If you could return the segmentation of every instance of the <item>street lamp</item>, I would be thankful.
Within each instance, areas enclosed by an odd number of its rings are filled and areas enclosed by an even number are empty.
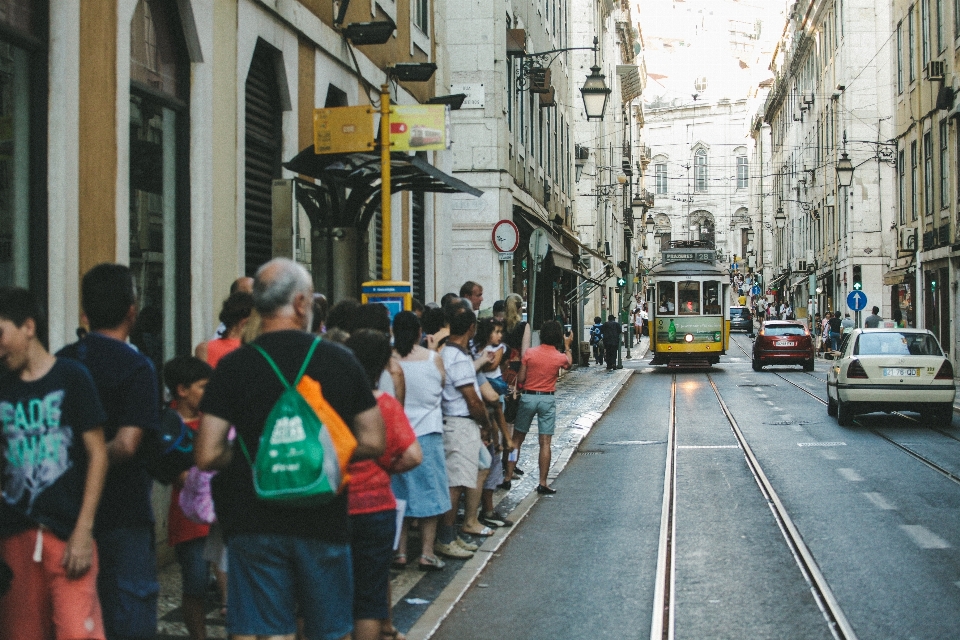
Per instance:
[[[655,231],[655,222],[652,214],[648,214],[646,218],[645,225],[647,235],[648,234],[653,234]]]
[[[836,166],[836,172],[839,185],[843,187],[850,187],[852,183],[854,171],[854,168],[845,150],[841,155],[841,157]]]
[[[786,221],[786,216],[781,205],[778,209],[774,218],[778,229],[784,229]]]
[[[747,232],[747,243],[751,245],[752,245],[753,241],[754,241],[755,233],[753,229],[748,227]]]
[[[612,91],[605,83],[605,78],[597,61],[599,49],[597,36],[594,40],[595,63],[591,68],[591,74],[586,77],[585,85],[580,89],[588,122],[595,120],[602,120],[604,115],[609,96]]]

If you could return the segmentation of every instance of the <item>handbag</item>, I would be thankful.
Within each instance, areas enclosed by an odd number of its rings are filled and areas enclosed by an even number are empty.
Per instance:
[[[201,471],[195,466],[189,469],[186,479],[179,495],[179,505],[185,516],[193,522],[200,524],[211,524],[216,521],[216,517],[211,489],[211,481],[216,471]]]
[[[505,422],[512,423],[516,420],[519,404],[519,394],[515,392],[513,393],[509,393],[504,396],[504,407],[503,412]]]

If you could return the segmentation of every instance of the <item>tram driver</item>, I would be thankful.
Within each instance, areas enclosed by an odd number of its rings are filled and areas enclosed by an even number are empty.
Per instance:
[[[673,314],[675,311],[675,307],[672,299],[668,299],[665,295],[661,295],[658,310],[659,313],[664,314]]]

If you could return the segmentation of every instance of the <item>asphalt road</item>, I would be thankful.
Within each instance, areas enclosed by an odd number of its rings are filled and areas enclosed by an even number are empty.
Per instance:
[[[960,638],[960,483],[927,466],[884,439],[879,433],[930,459],[948,472],[960,476],[960,428],[933,431],[918,423],[916,414],[862,416],[852,428],[840,428],[824,405],[789,382],[825,399],[825,362],[811,376],[791,367],[752,372],[748,356],[735,347],[710,374],[858,638]],[[434,638],[648,638],[651,632],[672,374],[653,370],[641,362],[639,370],[554,483],[559,494],[539,501],[436,632]],[[752,474],[704,373],[677,373],[675,581],[673,599],[676,638],[827,638],[831,631]],[[737,334],[734,339],[750,351],[750,340]]]

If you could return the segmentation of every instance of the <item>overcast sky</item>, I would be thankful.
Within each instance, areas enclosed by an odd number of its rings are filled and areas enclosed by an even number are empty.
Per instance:
[[[713,101],[723,98],[734,100],[746,97],[750,86],[771,75],[768,69],[773,48],[783,31],[786,0],[639,0],[635,6],[643,34],[648,81],[645,98],[649,102],[656,100],[686,104],[692,101],[692,94],[697,93],[700,100]]]

